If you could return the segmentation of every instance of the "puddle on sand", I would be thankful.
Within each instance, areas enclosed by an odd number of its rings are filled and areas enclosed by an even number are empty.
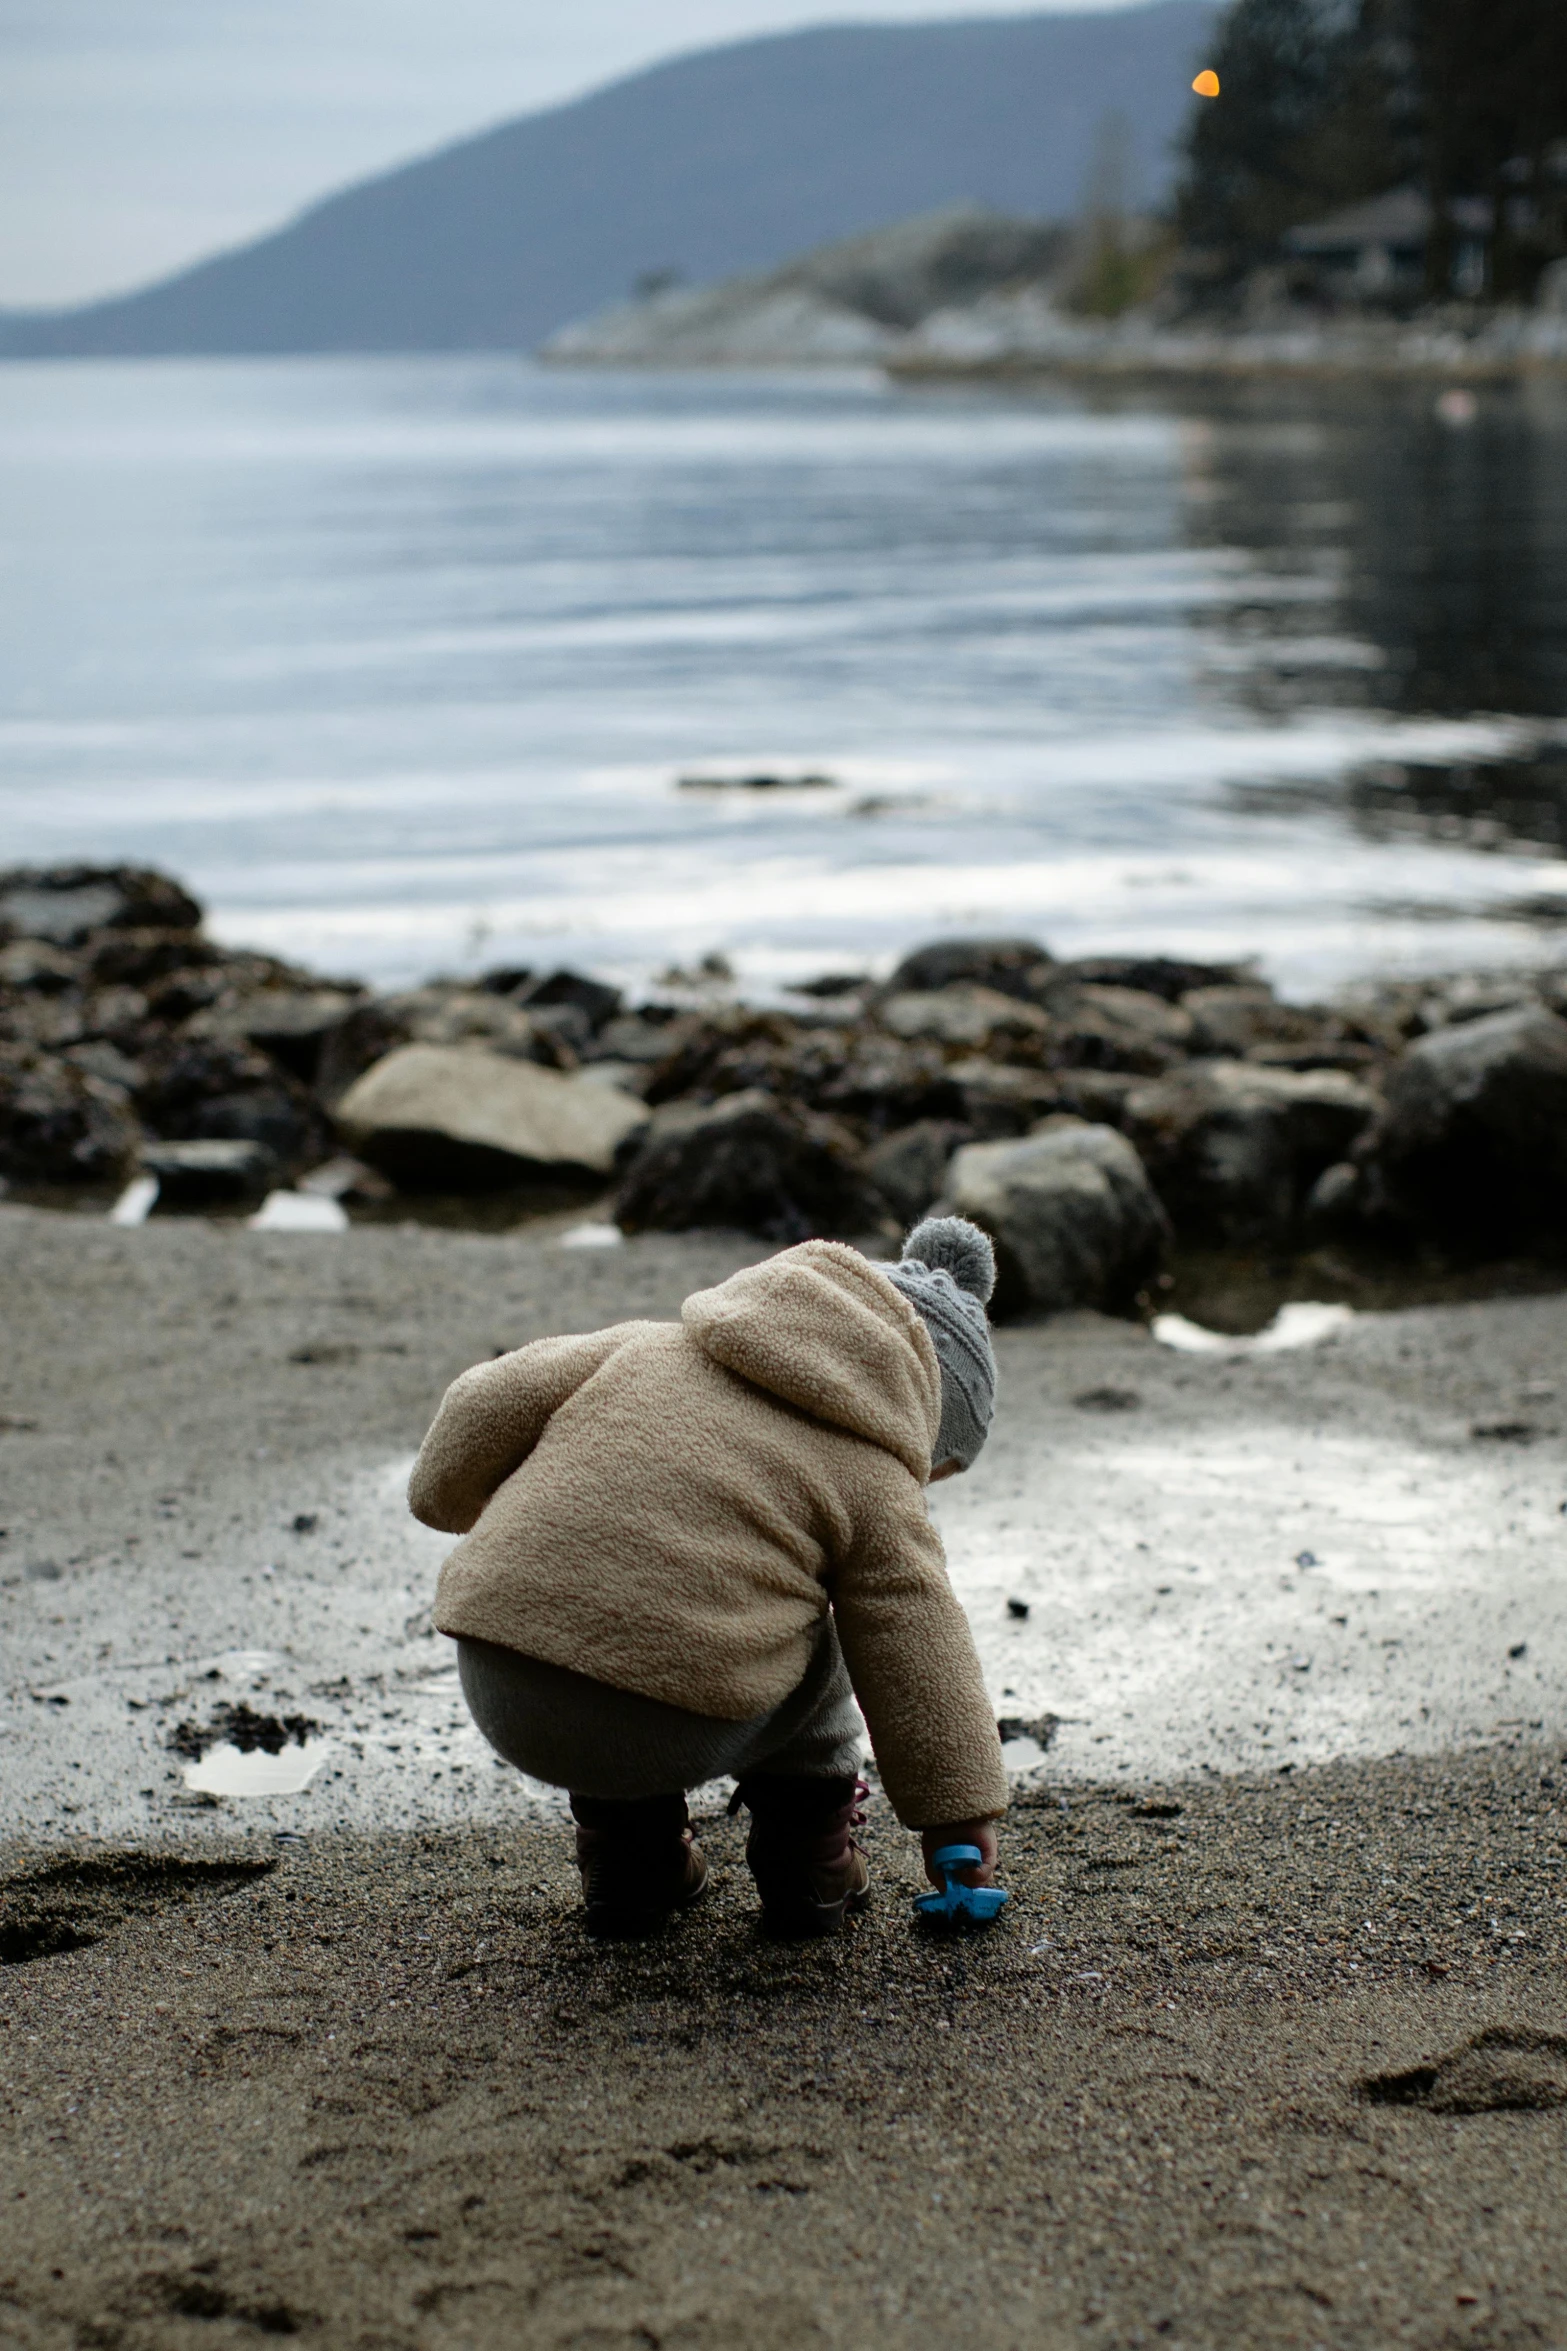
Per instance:
[[[1346,1304],[1304,1301],[1282,1305],[1270,1323],[1262,1330],[1250,1336],[1238,1336],[1206,1328],[1181,1315],[1172,1313],[1155,1316],[1151,1326],[1152,1335],[1158,1343],[1183,1352],[1217,1354],[1233,1357],[1270,1354],[1315,1346],[1353,1321],[1353,1309]]]
[[[244,1702],[219,1704],[205,1726],[187,1721],[176,1726],[168,1744],[185,1759],[182,1775],[187,1790],[215,1796],[266,1796],[297,1793],[307,1787],[331,1748],[331,1741],[316,1735],[320,1726],[301,1714],[278,1717],[257,1712]]]
[[[220,1796],[271,1796],[303,1792],[333,1748],[331,1740],[310,1737],[299,1744],[291,1742],[275,1753],[259,1747],[245,1751],[225,1740],[213,1744],[200,1759],[186,1764],[182,1774],[186,1788],[194,1792]]]

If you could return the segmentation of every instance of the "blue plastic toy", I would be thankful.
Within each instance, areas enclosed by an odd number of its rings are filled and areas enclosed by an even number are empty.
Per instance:
[[[958,1870],[981,1861],[980,1849],[964,1843],[939,1848],[933,1857],[935,1867],[942,1872],[946,1880],[945,1891],[920,1894],[915,1899],[916,1912],[927,1918],[948,1924],[992,1922],[1010,1897],[1006,1889],[968,1886],[955,1875]]]

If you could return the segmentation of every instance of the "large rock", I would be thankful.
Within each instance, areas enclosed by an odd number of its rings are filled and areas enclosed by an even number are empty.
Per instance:
[[[148,1129],[157,1137],[173,1140],[228,1140],[258,1143],[288,1167],[323,1157],[329,1129],[323,1113],[302,1085],[255,1048],[208,1037],[184,1035],[156,1043],[146,1057],[145,1077],[137,1090],[137,1106]]]
[[[781,1101],[858,1121],[874,1135],[926,1118],[964,1118],[963,1089],[948,1072],[943,1049],[930,1043],[910,1044],[878,1031],[803,1024],[788,1015],[736,1007],[699,1020],[670,1023],[671,1050],[651,1074],[647,1097],[654,1105],[761,1090]]]
[[[413,1044],[393,1051],[358,1078],[337,1104],[337,1122],[357,1153],[407,1189],[456,1190],[501,1189],[544,1176],[608,1176],[621,1146],[647,1119],[643,1106],[612,1087],[547,1069],[479,1047]]]
[[[0,1175],[21,1183],[101,1183],[117,1178],[127,1166],[138,1140],[137,1126],[124,1091],[64,1060],[14,1048],[0,1051]]]
[[[624,1230],[735,1227],[780,1241],[865,1231],[880,1222],[883,1205],[856,1165],[852,1139],[833,1119],[800,1111],[753,1089],[707,1105],[675,1102],[659,1112],[621,1185],[615,1216]]]
[[[923,945],[907,954],[894,971],[888,984],[891,993],[941,991],[963,982],[1025,999],[1036,994],[1053,964],[1048,949],[1028,938],[948,938]]]
[[[1150,990],[1054,978],[1044,991],[1044,1001],[1056,1029],[1051,1057],[1056,1066],[1157,1076],[1182,1061],[1192,1049],[1193,1027],[1191,1015]]]
[[[908,990],[891,993],[879,1006],[879,1019],[885,1028],[906,1041],[926,1041],[980,1052],[997,1043],[1003,1047],[1020,1042],[1042,1046],[1052,1030],[1048,1016],[1034,1005],[996,989],[969,983],[958,983],[936,990]]]
[[[1052,1119],[1044,1129],[1019,1141],[975,1144],[959,1150],[951,1164],[939,1212],[964,1215],[989,1232],[996,1246],[999,1273],[995,1309],[1000,1314],[1088,1307],[1113,1312],[1127,1310],[1157,1271],[1170,1236],[1168,1223],[1135,1150],[1110,1127]]]
[[[951,1121],[923,1120],[889,1134],[871,1150],[866,1159],[867,1172],[901,1224],[909,1227],[918,1221],[941,1192],[949,1163],[958,1147],[975,1139],[971,1128]]]
[[[1193,989],[1238,983],[1244,975],[1239,967],[1204,964],[1161,956],[1109,955],[1068,960],[1057,964],[1052,979],[1124,988],[1157,995],[1172,1005]]]
[[[71,865],[45,869],[17,868],[0,874],[0,937],[38,938],[63,947],[79,944],[93,933],[108,928],[196,929],[201,920],[201,907],[173,879],[152,869]]]
[[[578,1011],[583,1015],[590,1033],[595,1033],[620,1012],[623,1001],[622,992],[613,986],[564,967],[542,976],[529,975],[515,991],[517,1000],[531,1010],[560,1008]]]
[[[157,927],[112,928],[95,936],[86,947],[84,959],[93,984],[101,986],[124,985],[145,989],[175,973],[209,969],[220,962],[219,950],[189,927],[169,925]]]
[[[1198,1062],[1157,1082],[1136,1088],[1127,1096],[1122,1121],[1182,1238],[1233,1240],[1285,1239],[1297,1228],[1307,1197],[1327,1167],[1344,1159],[1379,1109],[1376,1095],[1340,1071],[1288,1072],[1237,1062]]]
[[[961,1089],[962,1120],[974,1130],[968,1140],[994,1140],[1020,1137],[1032,1131],[1042,1118],[1063,1107],[1078,1108],[1077,1103],[1063,1104],[1059,1079],[1039,1069],[974,1056],[947,1064],[946,1076]]]
[[[1477,1250],[1499,1254],[1525,1237],[1567,1232],[1567,1022],[1541,1005],[1526,1005],[1433,1032],[1408,1049],[1390,1074],[1385,1110],[1364,1142],[1365,1206],[1371,1214],[1391,1213]]]
[[[1197,1055],[1239,1059],[1261,1049],[1335,1046],[1343,1041],[1343,1024],[1327,1012],[1280,1003],[1266,986],[1260,984],[1211,986],[1189,990],[1180,1001],[1194,1025],[1193,1050]]]
[[[482,1045],[495,1052],[557,1068],[574,1069],[578,1057],[568,1042],[564,1046],[548,1016],[542,1021],[513,1000],[479,988],[460,988],[437,982],[379,1000],[386,1015],[400,1024],[407,1041],[439,1046]]]

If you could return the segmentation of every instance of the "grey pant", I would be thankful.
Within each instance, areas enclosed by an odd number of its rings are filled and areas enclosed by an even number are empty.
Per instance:
[[[686,1791],[715,1779],[755,1772],[846,1778],[856,1773],[863,1750],[863,1729],[830,1615],[826,1617],[802,1682],[771,1712],[744,1722],[705,1716],[612,1686],[483,1640],[458,1639],[458,1671],[475,1724],[497,1753],[532,1778],[587,1796],[623,1800]]]

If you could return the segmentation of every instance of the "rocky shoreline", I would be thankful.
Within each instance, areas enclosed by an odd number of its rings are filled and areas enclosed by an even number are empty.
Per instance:
[[[583,973],[506,968],[387,995],[211,941],[196,902],[173,878],[143,868],[75,866],[0,873],[0,1179],[34,1198],[69,1200],[140,1183],[139,1209],[284,1201],[383,1203],[424,1195],[498,1196],[528,1206],[605,1197],[621,1231],[733,1228],[781,1243],[819,1232],[888,1236],[938,1202],[976,1218],[998,1241],[1002,1313],[1147,1306],[1172,1245],[1285,1252],[1335,1239],[1480,1261],[1559,1247],[1567,1217],[1567,969],[1372,985],[1329,1005],[1284,1004],[1252,970],[1143,955],[1059,960],[1031,939],[947,939],[913,950],[887,979],[829,973],[767,1007],[734,1001],[720,966],[633,1008],[614,987]]]

